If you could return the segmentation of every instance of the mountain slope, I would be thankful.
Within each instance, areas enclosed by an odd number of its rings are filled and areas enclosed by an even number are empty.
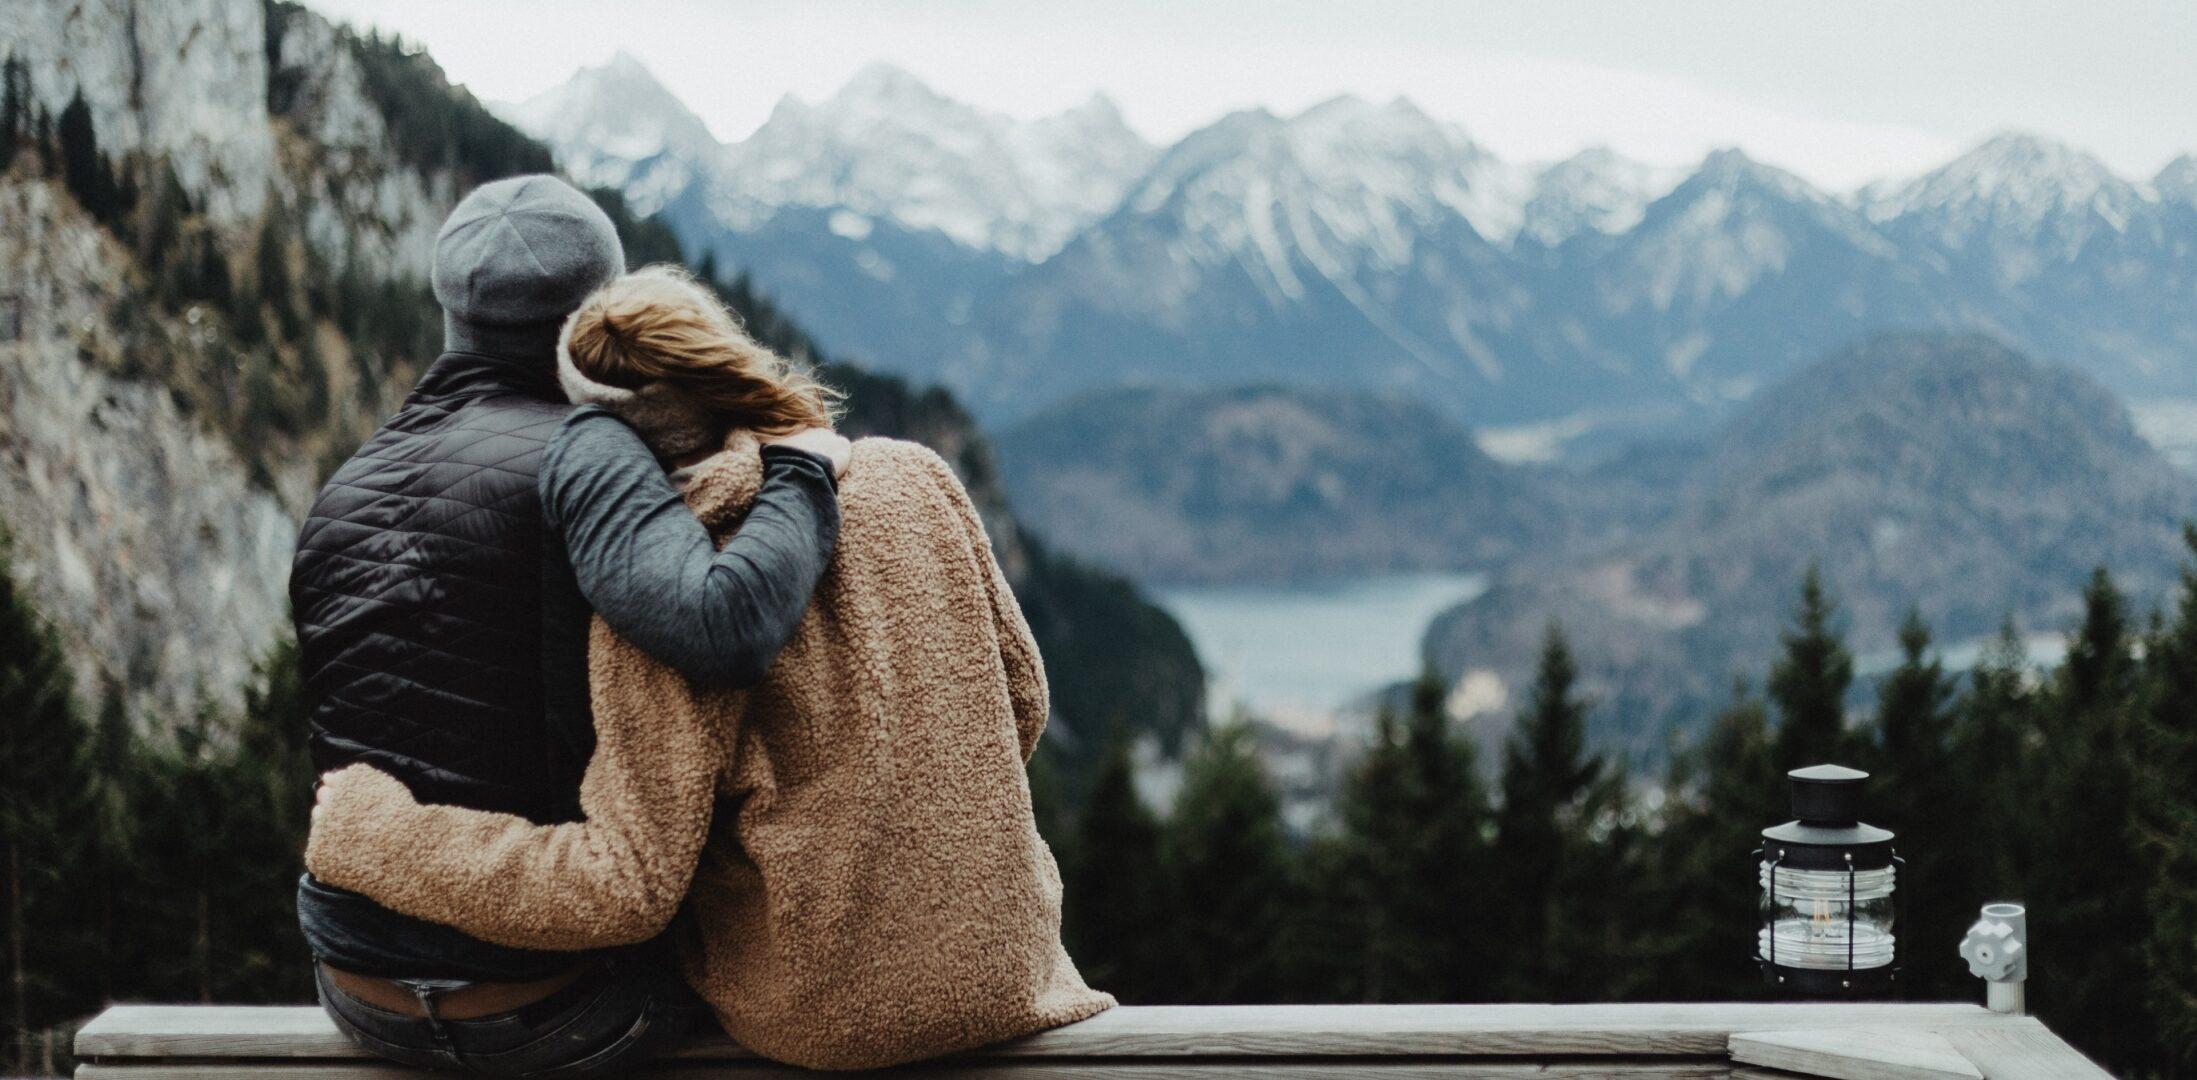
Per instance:
[[[942,97],[905,73],[878,67],[820,106],[789,99],[757,135],[725,155],[721,182],[671,202],[682,240],[793,302],[833,346],[951,386],[984,415],[1005,422],[1122,378],[1203,388],[1257,381],[1414,394],[1473,424],[1557,424],[1605,443],[1622,430],[1701,431],[1755,390],[1857,333],[1920,328],[1987,332],[2088,373],[2136,399],[2197,399],[2197,209],[2186,162],[2141,185],[2115,176],[2087,154],[2029,136],[1999,136],[1926,176],[1838,199],[1729,150],[1685,171],[1655,170],[1596,149],[1537,170],[1504,163],[1403,101],[1380,106],[1344,97],[1286,119],[1256,109],[1222,118],[1154,156],[1101,108],[1019,127]],[[1048,124],[1077,133],[1027,153]]]
[[[0,442],[0,528],[12,534],[11,561],[28,593],[57,628],[88,696],[115,696],[142,728],[170,725],[208,704],[222,715],[287,625],[286,579],[296,521],[323,474],[390,410],[440,348],[439,317],[424,282],[435,229],[465,190],[499,176],[551,168],[550,153],[449,84],[429,56],[393,41],[343,30],[300,6],[244,0],[109,4],[89,13],[73,0],[41,0],[0,26],[9,102],[0,148]],[[852,392],[852,427],[927,441],[961,468],[1045,645],[1063,747],[1083,734],[1092,745],[1115,730],[1174,746],[1202,720],[1202,674],[1182,631],[1125,582],[1053,557],[1018,525],[995,480],[984,440],[948,394],[835,364],[827,374]],[[637,263],[679,258],[679,249],[662,223],[636,221],[615,193],[602,196]],[[743,287],[733,297],[774,344],[814,354],[801,331]],[[123,29],[161,28],[160,47],[139,53]],[[243,147],[202,172],[192,154]]]
[[[158,727],[206,704],[231,705],[287,619],[287,561],[295,520],[318,481],[320,464],[346,451],[387,410],[436,331],[423,283],[427,245],[458,189],[481,170],[547,165],[547,153],[512,156],[510,143],[479,137],[479,108],[461,96],[433,130],[391,92],[401,85],[450,96],[438,74],[424,83],[403,51],[345,33],[299,8],[241,0],[91,4],[45,0],[17,5],[0,29],[11,100],[0,179],[0,313],[10,360],[0,364],[0,526],[14,534],[14,565],[29,594],[58,629],[81,688]]]
[[[731,148],[711,181],[710,206],[724,227],[744,232],[783,206],[830,207],[942,234],[965,246],[1027,260],[1044,257],[1090,219],[1108,210],[1153,152],[1127,128],[1110,102],[1102,98],[1059,116],[1026,124],[945,98],[905,71],[886,64],[871,64],[828,100],[814,105],[789,96],[757,131]]]
[[[998,448],[1007,489],[1032,520],[1078,555],[1124,571],[1145,582],[1304,580],[1379,572],[1478,568],[1554,534],[1560,516],[1531,480],[1485,456],[1467,431],[1425,406],[1400,399],[1309,392],[1280,386],[1203,391],[1148,388],[1102,391],[1074,398],[1002,434]]]
[[[1110,210],[1154,154],[1103,96],[1055,116],[1024,122],[943,98],[901,69],[873,63],[823,103],[787,97],[757,131],[734,145],[721,145],[642,65],[623,54],[506,113],[548,142],[568,171],[622,191],[642,215],[664,214],[690,258],[708,258],[724,271],[750,274],[816,326],[832,351],[925,375],[962,323],[1022,265],[1049,254],[1089,221]]]
[[[621,51],[601,66],[582,69],[569,80],[522,103],[498,109],[501,116],[548,144],[562,169],[579,184],[620,190],[640,213],[651,213],[704,178],[722,149],[705,124],[631,55]]]
[[[1505,377],[1499,357],[1528,320],[1534,298],[1486,235],[1515,228],[1513,177],[1465,136],[1400,100],[1384,106],[1340,97],[1286,120],[1261,111],[1238,113],[1187,137],[1168,151],[1113,212],[1044,263],[1021,273],[988,305],[938,371],[980,409],[1013,416],[1031,405],[1123,379],[1189,385],[1287,380],[1385,392],[1434,393],[1446,399]]]
[[[1613,740],[1650,753],[1662,750],[1666,724],[1709,714],[1735,674],[1760,671],[1777,650],[1778,631],[1806,565],[1815,562],[1842,605],[1852,644],[1863,657],[1889,649],[1898,621],[1912,604],[1948,643],[1988,635],[2010,613],[2029,631],[2057,631],[2076,617],[2077,591],[2092,566],[2109,565],[2136,597],[2156,596],[2174,581],[2180,522],[2197,512],[2197,482],[2171,468],[2133,430],[2126,409],[2094,382],[1979,337],[1894,334],[1830,355],[1762,393],[1688,459],[1674,483],[1673,510],[1652,525],[1610,541],[1576,543],[1512,565],[1484,597],[1445,615],[1428,632],[1426,646],[1448,674],[1487,672],[1516,692],[1529,676],[1545,620],[1558,620],[1570,636]]]

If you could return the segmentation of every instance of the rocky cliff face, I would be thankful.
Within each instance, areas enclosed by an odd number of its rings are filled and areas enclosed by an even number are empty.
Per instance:
[[[204,198],[207,216],[225,227],[240,227],[256,221],[277,178],[276,141],[267,111],[265,12],[258,0],[10,0],[8,17],[0,26],[0,55],[13,55],[27,65],[35,102],[56,116],[80,92],[109,151],[165,158],[186,188]]]
[[[294,334],[256,340],[238,324],[246,306],[174,297],[160,287],[176,260],[144,222],[154,187],[171,171],[181,197],[162,213],[204,236],[226,290],[270,293],[267,310],[304,310],[307,285],[345,275],[399,289],[424,277],[424,253],[458,186],[451,175],[402,167],[353,49],[319,16],[254,0],[26,0],[0,26],[0,57],[13,58],[27,82],[29,111],[55,118],[81,95],[101,154],[143,199],[132,228],[103,227],[70,193],[53,163],[27,147],[0,171],[0,527],[11,533],[14,569],[61,634],[87,701],[117,693],[146,725],[234,702],[287,619],[285,585],[295,523],[317,482],[321,463],[384,412],[402,386],[413,357],[380,359],[327,318],[305,316]],[[306,384],[323,387],[315,422],[254,427],[253,395],[293,396]],[[296,226],[279,241],[266,240],[274,218]]]
[[[228,443],[189,415],[160,384],[121,376],[133,354],[153,350],[200,354],[219,345],[217,333],[190,321],[127,317],[136,295],[129,260],[116,243],[49,182],[12,180],[0,184],[0,262],[10,273],[0,284],[0,521],[12,535],[13,569],[61,633],[81,687],[92,693],[125,691],[132,715],[179,717],[205,695],[218,702],[233,698],[287,614],[283,588],[294,530],[291,512],[275,494],[247,482],[248,470]]]
[[[551,169],[549,150],[494,117],[423,54],[345,29],[281,0],[106,1],[11,3],[0,33],[7,106],[0,110],[0,531],[13,532],[12,563],[34,601],[57,626],[89,701],[117,694],[141,727],[160,727],[203,707],[232,705],[287,623],[286,577],[295,526],[322,475],[390,411],[440,345],[438,315],[424,283],[434,232],[462,192],[489,178]],[[1005,507],[982,436],[949,394],[833,364],[827,376],[854,393],[851,429],[924,440],[956,463],[979,500],[1046,654],[1063,745],[1071,732],[1151,731],[1170,747],[1202,720],[1202,674],[1182,631],[1126,583],[1049,555]],[[604,197],[636,263],[681,258],[662,223],[636,221],[614,195]],[[801,331],[746,292],[740,302],[764,340],[792,354],[817,355]]]

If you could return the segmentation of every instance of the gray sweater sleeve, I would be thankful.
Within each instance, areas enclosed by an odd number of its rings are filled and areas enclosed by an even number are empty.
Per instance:
[[[546,450],[539,481],[546,518],[566,548],[580,592],[617,633],[697,683],[733,688],[755,685],[793,632],[836,544],[840,517],[829,464],[814,455],[782,446],[763,449],[764,477],[753,507],[725,548],[718,551],[638,434],[602,409],[582,408],[569,418]]]

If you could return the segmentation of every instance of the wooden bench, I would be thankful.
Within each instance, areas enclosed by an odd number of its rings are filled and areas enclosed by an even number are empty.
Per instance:
[[[1084,1022],[946,1060],[893,1071],[938,1080],[1159,1080],[1163,1078],[1500,1078],[1657,1080],[1829,1076],[1876,1080],[1923,1077],[1995,1080],[2111,1080],[2035,1019],[1997,1014],[1971,1004],[1683,1004],[1123,1007]],[[217,1077],[370,1080],[422,1075],[376,1062],[340,1035],[315,1007],[131,1006],[112,1007],[83,1027],[76,1040],[82,1080],[212,1080]],[[808,1074],[758,1059],[721,1039],[698,1041],[649,1072],[683,1077],[760,1080]]]

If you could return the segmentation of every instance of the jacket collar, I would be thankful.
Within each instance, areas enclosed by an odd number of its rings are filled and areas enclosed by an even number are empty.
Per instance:
[[[478,396],[492,394],[513,394],[546,401],[564,401],[557,383],[553,356],[523,357],[448,350],[435,360],[415,386],[410,396],[414,400]]]
[[[455,319],[444,313],[445,349],[418,381],[409,398],[417,400],[489,394],[512,394],[549,401],[566,400],[557,380],[555,352],[559,325],[489,326]]]

